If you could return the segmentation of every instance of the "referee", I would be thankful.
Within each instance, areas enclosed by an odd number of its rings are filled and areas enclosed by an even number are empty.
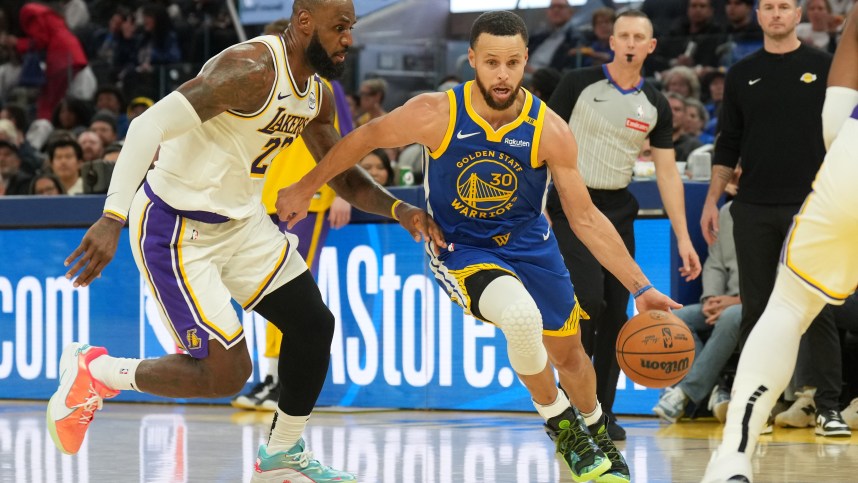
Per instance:
[[[756,14],[764,35],[763,48],[741,60],[730,69],[725,80],[725,91],[716,144],[712,176],[701,218],[701,227],[707,243],[713,243],[718,231],[718,211],[716,204],[740,158],[743,169],[738,191],[731,208],[743,310],[740,337],[741,347],[763,312],[774,286],[781,250],[793,218],[810,192],[812,183],[825,155],[821,116],[832,58],[830,54],[801,43],[794,29],[801,19],[801,9],[794,0],[761,0]],[[849,436],[849,429],[838,412],[842,378],[839,337],[830,308],[822,310],[808,330],[807,343],[814,362],[809,376],[816,387],[817,436]]]
[[[635,160],[646,138],[650,138],[659,190],[677,240],[682,263],[681,274],[688,280],[696,278],[701,270],[700,261],[692,245],[686,224],[683,186],[676,166],[672,138],[672,116],[668,102],[656,88],[644,81],[640,73],[645,59],[655,49],[652,24],[646,15],[635,9],[620,14],[615,21],[610,43],[615,56],[613,61],[602,66],[573,71],[565,75],[551,97],[549,107],[568,122],[579,144],[578,167],[594,203],[616,227],[630,253],[634,255],[634,223],[638,210],[638,202],[626,188],[631,181]],[[597,379],[597,395],[611,422],[608,427],[609,435],[616,440],[625,439],[625,432],[616,422],[612,412],[619,372],[615,354],[615,342],[620,328],[625,323],[629,294],[616,278],[606,271],[572,231],[562,209],[556,189],[552,188],[548,197],[547,211],[581,305],[591,318],[582,322],[582,341],[588,354],[593,356]]]

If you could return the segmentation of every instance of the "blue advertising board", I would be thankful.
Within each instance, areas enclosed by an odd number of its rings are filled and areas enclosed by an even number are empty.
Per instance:
[[[318,281],[322,296],[338,321],[331,352],[331,364],[319,406],[497,410],[533,410],[529,396],[508,365],[504,336],[499,330],[465,315],[436,285],[421,246],[396,224],[366,223],[332,231],[321,254]],[[0,340],[0,398],[47,399],[56,388],[58,360],[63,346],[73,340],[106,346],[114,356],[149,358],[179,351],[159,319],[156,305],[133,263],[125,230],[117,254],[102,276],[88,287],[75,289],[64,277],[63,259],[75,248],[86,230],[80,228],[0,230]],[[665,219],[643,219],[636,222],[638,261],[656,286],[669,293],[671,264],[669,222]],[[614,411],[621,414],[649,414],[659,391],[638,387],[621,375]],[[264,320],[255,314],[241,313],[248,346],[256,367],[248,384],[255,384],[264,374]],[[130,401],[163,400],[152,396],[125,390],[118,399]]]

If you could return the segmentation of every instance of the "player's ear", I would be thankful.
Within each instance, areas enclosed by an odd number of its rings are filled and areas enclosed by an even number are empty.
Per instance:
[[[292,22],[296,27],[300,29],[302,33],[309,37],[311,36],[314,28],[313,23],[313,19],[311,13],[307,10],[299,10],[297,16],[293,16],[293,19],[298,18]]]
[[[473,49],[469,47],[468,52],[468,59],[471,67],[475,69],[475,53]]]

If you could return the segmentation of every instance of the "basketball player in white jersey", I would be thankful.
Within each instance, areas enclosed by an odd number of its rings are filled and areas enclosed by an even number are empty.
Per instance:
[[[825,142],[828,152],[813,184],[813,189],[793,223],[785,242],[775,286],[764,312],[748,338],[741,355],[721,444],[711,458],[703,482],[753,482],[751,460],[759,435],[777,399],[786,387],[794,369],[801,335],[827,303],[840,305],[855,291],[858,280],[858,250],[854,247],[858,234],[858,190],[858,110],[858,8],[853,8],[846,25],[831,66],[822,117]]]
[[[260,199],[263,178],[271,158],[301,135],[315,159],[321,159],[339,138],[334,126],[333,96],[315,73],[331,79],[341,75],[355,17],[352,0],[295,0],[290,26],[281,35],[259,37],[229,48],[205,64],[199,75],[164,98],[132,123],[109,188],[103,216],[89,229],[78,248],[65,260],[75,287],[90,285],[113,257],[123,225],[127,223],[135,261],[159,305],[162,319],[186,353],[147,360],[114,358],[103,348],[74,343],[65,349],[60,363],[60,387],[48,403],[47,416],[49,430],[55,443],[65,454],[77,453],[96,409],[123,389],[176,398],[230,396],[242,389],[253,369],[240,323],[230,299],[270,320],[284,333],[279,364],[282,393],[267,445],[260,446],[253,481],[353,482],[355,476],[323,466],[307,451],[301,436],[325,380],[335,322],[297,249],[297,237],[281,233],[266,213]],[[343,198],[364,211],[390,217],[394,206],[403,226],[419,239],[431,223],[422,210],[399,202],[361,170],[353,168],[330,184]],[[159,159],[147,176],[147,171],[159,145]]]

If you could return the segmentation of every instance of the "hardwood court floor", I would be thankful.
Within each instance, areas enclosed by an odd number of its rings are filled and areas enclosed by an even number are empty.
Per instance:
[[[223,406],[131,404],[106,402],[105,409],[98,413],[80,453],[72,457],[57,452],[45,428],[44,401],[0,401],[0,483],[204,482],[248,482],[258,445],[267,437],[271,414],[239,411]],[[362,483],[481,483],[572,482],[567,469],[553,455],[553,446],[543,432],[536,414],[427,411],[343,411],[321,408],[312,416],[306,436],[310,448],[324,464],[357,472]],[[681,422],[670,426],[653,418],[620,417],[629,439],[619,444],[631,468],[634,482],[692,482],[700,480],[711,451],[717,444],[721,429],[714,420]],[[808,430],[779,430],[762,440],[755,464],[757,482],[858,482],[858,436],[845,439],[817,438]]]

